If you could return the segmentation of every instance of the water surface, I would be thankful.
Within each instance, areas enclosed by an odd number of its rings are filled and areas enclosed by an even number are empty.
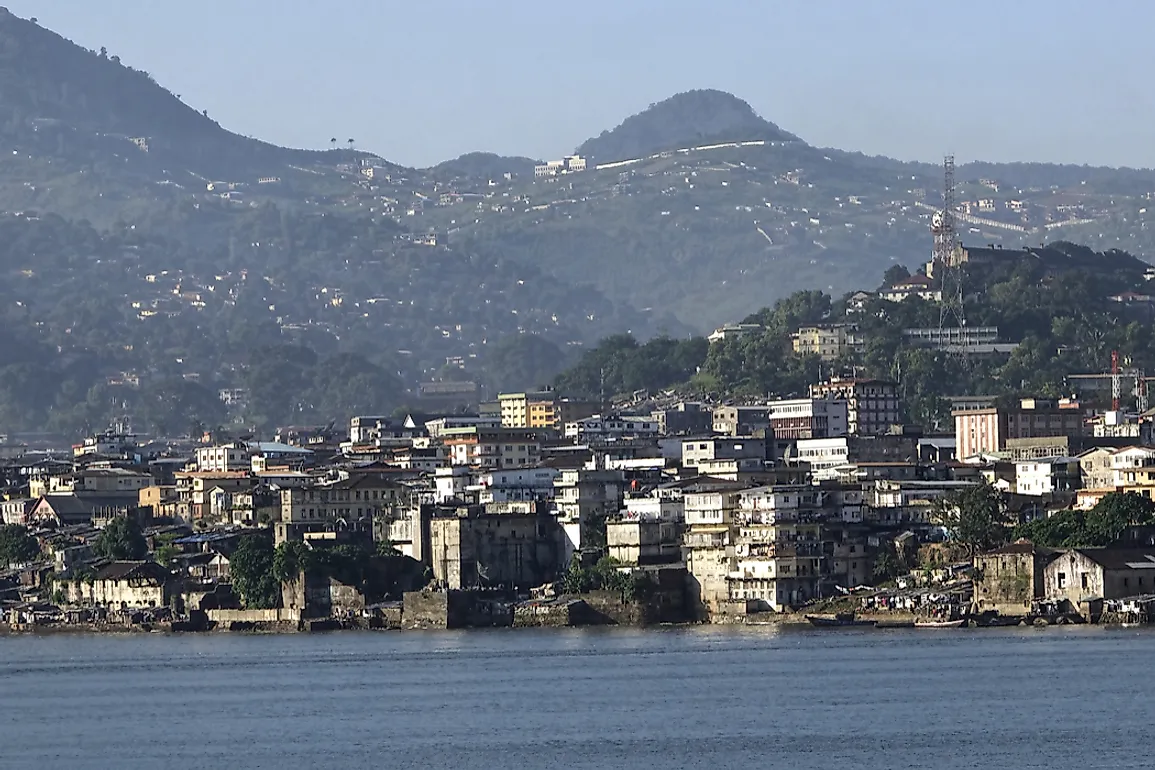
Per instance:
[[[236,635],[0,636],[0,768],[312,768],[319,767],[454,768],[789,768],[1147,768],[1155,765],[1150,748],[1155,737],[1155,632],[1095,628],[879,631],[870,629],[822,631],[703,627],[665,630],[527,630],[259,636]]]

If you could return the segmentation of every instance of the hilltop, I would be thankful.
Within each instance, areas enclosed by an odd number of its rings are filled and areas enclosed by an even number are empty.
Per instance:
[[[576,149],[576,153],[588,157],[597,162],[606,162],[645,157],[662,151],[711,143],[751,140],[794,141],[798,138],[762,118],[744,101],[726,92],[708,89],[683,92],[650,106],[645,110],[626,119],[618,126],[584,142]]]
[[[313,361],[318,394],[335,392],[325,373],[363,370],[390,387],[378,390],[348,386],[340,403],[381,412],[429,380],[473,379],[495,388],[553,375],[608,335],[628,331],[641,341],[666,335],[677,340],[747,316],[796,291],[818,289],[830,296],[877,285],[877,276],[899,264],[914,269],[930,255],[930,219],[942,200],[942,166],[815,147],[758,116],[748,103],[720,91],[688,91],[654,105],[577,148],[593,160],[584,168],[538,169],[532,158],[473,152],[426,169],[407,168],[350,147],[320,151],[285,149],[230,132],[109,52],[88,51],[33,23],[0,13],[0,140],[8,150],[0,156],[0,302],[7,307],[12,354],[0,366],[0,402],[11,402],[10,424],[27,426],[105,413],[109,405],[137,403],[106,383],[180,378],[206,391],[248,383],[253,350],[288,345],[292,361]],[[1048,259],[1088,266],[1116,263],[1119,251],[1145,258],[1155,253],[1155,171],[985,162],[957,168],[957,218],[967,247],[1012,248],[1065,240],[1087,246],[1048,252]],[[280,405],[261,420],[303,420],[324,410],[317,399]],[[25,389],[27,381],[60,383],[58,388]]]
[[[203,112],[196,111],[158,83],[147,72],[128,66],[114,53],[87,50],[49,30],[0,8],[0,138],[78,161],[98,159],[100,155],[119,154],[138,161],[146,158],[156,164],[176,163],[208,176],[252,167],[273,173],[277,165],[314,162],[321,153],[285,148],[229,132]]]

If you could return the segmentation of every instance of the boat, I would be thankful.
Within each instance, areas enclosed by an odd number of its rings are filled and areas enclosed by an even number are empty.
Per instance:
[[[967,622],[966,618],[957,620],[943,621],[921,620],[916,620],[913,627],[917,628],[945,629],[954,628],[962,628]]]
[[[875,626],[877,621],[860,619],[856,618],[855,613],[838,613],[833,615],[805,615],[806,620],[816,627],[840,627],[863,626]]]
[[[879,620],[875,622],[874,627],[878,629],[902,629],[913,628],[915,625],[915,621],[911,620]]]

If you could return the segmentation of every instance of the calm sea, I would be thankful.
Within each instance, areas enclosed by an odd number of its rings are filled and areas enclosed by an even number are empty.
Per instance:
[[[0,768],[486,768],[802,768],[1151,768],[1155,763],[1155,632],[1104,629],[878,630],[814,631],[710,627],[670,630],[497,631],[259,636],[234,635],[0,637]]]

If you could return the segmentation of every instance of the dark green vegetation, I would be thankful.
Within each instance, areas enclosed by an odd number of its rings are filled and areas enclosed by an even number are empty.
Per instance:
[[[1004,265],[967,271],[965,314],[969,326],[997,326],[1001,340],[1022,343],[1012,354],[966,357],[916,346],[902,336],[905,328],[938,327],[939,306],[914,297],[897,304],[874,298],[859,312],[847,313],[846,302],[815,291],[798,292],[744,319],[762,325],[763,331],[709,345],[701,338],[679,341],[659,339],[643,344],[621,334],[606,339],[556,379],[556,383],[577,395],[594,396],[599,392],[600,373],[605,371],[606,395],[625,394],[641,388],[654,393],[667,389],[724,396],[804,395],[820,373],[852,373],[898,381],[909,419],[928,428],[950,429],[948,395],[967,395],[1060,397],[1071,392],[1065,376],[1074,372],[1100,372],[1109,367],[1113,349],[1138,368],[1155,369],[1155,338],[1149,333],[1150,311],[1133,309],[1108,298],[1130,289],[1143,290],[1142,265],[1123,254],[1102,255],[1072,244],[1058,243],[1048,253],[1078,255],[1080,262],[1104,267],[1055,270],[1036,259],[1008,259]],[[866,337],[865,350],[828,363],[794,353],[789,335],[800,326],[818,323],[854,323]]]
[[[93,548],[94,552],[100,557],[115,560],[142,560],[148,555],[148,545],[140,527],[135,521],[123,516],[114,519],[103,528]]]
[[[604,556],[593,566],[583,566],[575,556],[566,573],[562,576],[561,587],[564,592],[570,594],[582,594],[598,590],[618,592],[629,601],[646,599],[653,593],[654,583],[648,574],[638,571],[624,572],[619,570],[620,563],[612,557]]]
[[[1014,529],[1014,538],[1026,538],[1036,545],[1055,548],[1102,547],[1118,542],[1128,527],[1155,524],[1155,504],[1147,497],[1134,493],[1113,492],[1106,495],[1091,511],[1067,510],[1058,512],[1048,517],[1020,525]]]
[[[963,546],[970,556],[987,551],[1005,543],[1010,529],[1010,521],[1003,496],[988,483],[957,492],[935,501],[933,515],[934,523],[945,528],[953,541]]]
[[[0,525],[0,564],[6,567],[15,564],[25,563],[36,559],[40,553],[40,547],[36,538],[31,535],[24,526],[13,524]]]
[[[699,389],[720,392],[796,392],[812,377],[814,363],[792,359],[778,333],[709,351],[687,337],[808,288],[838,297],[898,263],[916,266],[929,252],[929,207],[941,190],[939,167],[811,147],[755,114],[747,103],[719,91],[690,91],[660,102],[578,149],[599,161],[614,161],[705,144],[742,141],[762,144],[669,155],[622,167],[534,181],[530,159],[472,153],[425,170],[401,168],[337,138],[322,152],[284,149],[229,132],[109,51],[85,51],[36,24],[0,12],[0,150],[0,428],[9,432],[46,428],[71,433],[127,419],[135,430],[173,434],[237,420],[264,430],[277,423],[340,420],[357,410],[384,413],[412,401],[413,386],[428,379],[479,379],[491,392],[549,380],[598,340],[618,333],[658,343],[587,359],[566,379],[583,392],[607,391],[650,389],[693,379]],[[959,168],[959,199],[1022,199],[1031,224],[1071,217],[1062,237],[1143,254],[1155,246],[1142,195],[1155,189],[1155,172],[986,164]],[[915,411],[939,411],[913,398],[937,378],[960,390],[1056,383],[1050,344],[1083,336],[1109,313],[1096,307],[1053,329],[1042,323],[1047,306],[1101,291],[1059,286],[1054,297],[1032,296],[1035,318],[1012,312],[1010,296],[976,297],[975,323],[985,311],[1005,317],[1009,337],[1026,343],[1017,359],[959,377],[917,350],[900,359]],[[1124,320],[1081,347],[1072,367],[1100,368],[1105,339],[1129,327]],[[1049,233],[1018,233],[982,226],[964,240],[1035,243]],[[897,364],[894,342],[880,337],[863,364],[881,373]],[[223,409],[217,390],[247,386],[262,391],[249,408]],[[934,311],[909,307],[896,312],[924,320]],[[1006,294],[1026,285],[1007,275]],[[896,327],[894,314],[868,324]],[[997,195],[977,180],[996,179]]]

